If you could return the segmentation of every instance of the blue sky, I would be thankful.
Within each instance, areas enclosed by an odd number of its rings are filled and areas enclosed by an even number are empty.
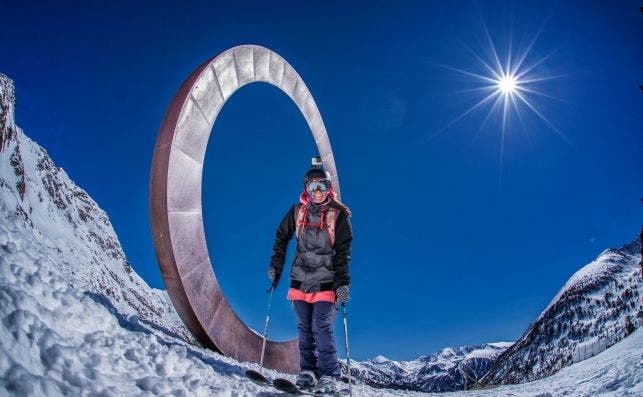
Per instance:
[[[0,18],[0,71],[16,81],[18,124],[107,211],[133,268],[153,287],[164,288],[152,245],[148,198],[149,171],[156,134],[167,106],[186,76],[204,60],[238,44],[261,44],[279,53],[299,72],[314,96],[328,129],[340,177],[343,200],[353,210],[352,299],[349,309],[352,356],[361,360],[381,354],[394,359],[409,359],[450,346],[516,340],[573,273],[604,250],[634,240],[642,223],[643,151],[641,102],[643,21],[636,2],[463,2],[384,2],[305,4],[197,4],[124,3],[55,5],[26,2],[4,6]],[[288,97],[268,84],[252,84],[235,93],[221,112],[209,141],[204,170],[203,208],[209,248],[222,289],[243,321],[261,330],[267,304],[265,269],[268,264],[276,226],[300,192],[301,180],[316,149],[303,118]],[[467,47],[489,63],[494,62],[482,20],[503,60],[511,39],[513,56],[524,51],[538,30],[543,28],[525,61],[526,66],[548,57],[531,72],[547,79],[532,86],[550,97],[532,94],[527,97],[558,132],[523,105],[520,120],[511,112],[503,138],[501,115],[484,106],[449,124],[482,98],[479,80],[437,64],[481,74],[489,74]],[[287,286],[281,282],[273,310],[271,337],[281,341],[296,336],[295,318],[285,298]],[[340,353],[343,339],[339,320],[336,328]]]

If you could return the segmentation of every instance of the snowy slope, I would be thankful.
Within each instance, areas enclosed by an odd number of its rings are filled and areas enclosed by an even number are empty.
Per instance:
[[[16,127],[13,115],[15,100],[11,81],[0,74],[0,395],[51,396],[69,395],[78,396],[236,396],[275,395],[271,388],[252,384],[242,376],[249,364],[239,363],[196,345],[179,320],[165,292],[149,288],[128,263],[106,214],[51,161],[44,150],[28,138]],[[490,390],[470,392],[471,395],[498,396],[570,395],[574,396],[642,394],[643,354],[643,334],[639,330],[597,356],[565,368],[548,378],[520,385],[505,385]],[[456,373],[458,368],[475,375],[482,369],[477,363],[485,363],[507,348],[510,344],[488,344],[476,347],[452,348],[408,362],[393,362],[382,357],[352,365],[371,384],[377,384],[376,372],[392,378],[401,373],[424,388],[439,374]],[[361,382],[354,387],[354,396],[420,395],[415,392],[373,388]],[[441,393],[432,395],[449,396],[463,393]],[[266,371],[271,376],[279,375],[273,371]]]
[[[478,390],[467,392],[466,395],[479,396],[521,396],[544,397],[567,396],[585,397],[596,396],[643,396],[643,330],[639,329],[621,341],[608,349],[597,355],[581,362],[565,367],[553,375],[539,380],[520,384],[500,386],[489,390]],[[462,396],[464,393],[447,393],[440,396]]]

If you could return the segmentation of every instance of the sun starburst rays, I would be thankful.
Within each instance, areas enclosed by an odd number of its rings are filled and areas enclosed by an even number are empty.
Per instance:
[[[533,96],[543,99],[561,100],[543,91],[542,83],[562,77],[537,72],[556,51],[552,51],[537,59],[533,59],[532,51],[545,25],[545,20],[523,51],[513,51],[513,28],[508,38],[508,46],[503,57],[499,55],[486,24],[482,18],[482,25],[485,41],[488,46],[488,59],[484,59],[481,55],[465,44],[464,46],[480,65],[479,71],[472,68],[468,70],[434,63],[435,65],[460,74],[476,82],[476,86],[457,91],[461,93],[482,93],[482,98],[460,114],[437,133],[441,133],[475,111],[485,109],[489,109],[480,126],[479,131],[484,126],[493,114],[497,114],[499,122],[500,148],[501,164],[505,146],[505,139],[512,129],[513,121],[516,117],[521,127],[527,132],[524,116],[531,113],[567,141],[563,134],[543,113],[536,104],[537,100]]]

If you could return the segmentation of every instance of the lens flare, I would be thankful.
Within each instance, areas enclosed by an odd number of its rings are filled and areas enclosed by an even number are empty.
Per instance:
[[[471,48],[465,45],[470,54],[479,62],[482,73],[478,73],[433,62],[434,65],[456,72],[471,78],[480,85],[464,90],[463,92],[482,94],[481,98],[432,136],[437,136],[468,115],[483,108],[490,107],[480,126],[479,130],[484,126],[492,114],[499,114],[500,126],[500,156],[502,165],[504,145],[510,119],[514,113],[527,134],[528,133],[523,118],[529,111],[546,124],[564,140],[569,142],[562,132],[548,120],[538,108],[533,97],[537,96],[549,99],[560,100],[538,89],[538,84],[550,80],[561,78],[561,75],[546,75],[538,74],[538,69],[554,52],[548,54],[538,59],[533,59],[530,55],[536,41],[544,28],[546,21],[542,24],[523,52],[513,53],[512,35],[509,36],[509,46],[503,63],[497,51],[483,18],[481,17],[484,35],[488,45],[490,59],[486,60]]]

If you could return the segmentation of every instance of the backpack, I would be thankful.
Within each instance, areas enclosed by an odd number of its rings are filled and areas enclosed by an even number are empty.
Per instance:
[[[299,241],[299,233],[302,227],[306,225],[315,227],[319,227],[321,229],[325,226],[329,236],[331,246],[335,245],[334,244],[335,238],[335,226],[337,214],[337,210],[329,207],[326,211],[322,210],[320,222],[321,223],[317,224],[311,223],[306,221],[307,213],[307,205],[300,205],[296,217],[296,237]]]

